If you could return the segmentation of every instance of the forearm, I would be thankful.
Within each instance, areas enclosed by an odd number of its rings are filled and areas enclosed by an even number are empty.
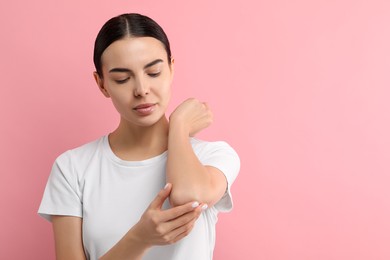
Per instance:
[[[208,192],[211,188],[211,179],[206,168],[200,162],[194,152],[189,139],[189,135],[188,131],[179,125],[171,124],[169,132],[168,147],[167,172],[167,182],[172,183],[172,191],[170,197],[171,204],[176,205],[180,205],[195,200],[200,202],[209,204],[212,203],[207,197]]]
[[[148,250],[149,246],[137,239],[137,238],[132,229],[130,229],[126,235],[113,247],[103,256],[98,260],[115,260],[122,259],[141,260],[146,251]]]

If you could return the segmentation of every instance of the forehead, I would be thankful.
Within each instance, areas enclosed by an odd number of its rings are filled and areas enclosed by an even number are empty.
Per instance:
[[[166,61],[167,55],[163,44],[158,40],[154,38],[150,37],[127,37],[116,41],[109,45],[103,53],[101,58],[102,62],[102,67],[108,69],[119,66],[131,68],[142,67],[146,64],[156,59],[161,59]]]

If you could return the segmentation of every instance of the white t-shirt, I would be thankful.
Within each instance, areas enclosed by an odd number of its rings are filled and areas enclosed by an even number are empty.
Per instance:
[[[74,216],[83,218],[83,240],[85,252],[87,259],[97,259],[114,246],[140,218],[143,213],[157,194],[166,184],[166,169],[167,152],[152,158],[141,161],[125,161],[117,157],[111,149],[108,140],[108,136],[103,136],[97,140],[66,152],[61,155],[56,159],[49,177],[38,213],[43,217],[50,221],[52,215],[61,215]],[[147,260],[163,259],[170,260],[211,260],[215,243],[215,227],[218,211],[228,212],[233,208],[230,188],[240,169],[240,160],[235,151],[226,142],[207,142],[192,138],[190,140],[195,153],[203,165],[209,165],[217,168],[225,174],[228,184],[228,188],[222,199],[212,207],[203,212],[196,222],[193,229],[189,235],[175,244],[164,246],[155,246],[148,250],[142,259]],[[162,208],[168,208],[167,201]]]

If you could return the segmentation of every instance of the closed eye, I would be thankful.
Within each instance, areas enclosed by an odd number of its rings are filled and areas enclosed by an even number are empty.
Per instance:
[[[158,77],[161,73],[162,72],[158,72],[156,73],[149,73],[147,74],[151,77]]]
[[[122,80],[115,80],[115,82],[119,84],[123,84],[127,82],[130,78],[128,78],[130,77],[126,78]]]

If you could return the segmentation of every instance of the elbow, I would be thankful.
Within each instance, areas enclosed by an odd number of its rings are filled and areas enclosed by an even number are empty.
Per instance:
[[[201,204],[208,204],[208,202],[203,200],[205,199],[200,195],[202,195],[202,191],[197,191],[193,189],[189,190],[190,189],[175,189],[173,188],[169,197],[169,201],[171,206],[174,207],[180,206],[186,204],[190,202],[197,202]]]

